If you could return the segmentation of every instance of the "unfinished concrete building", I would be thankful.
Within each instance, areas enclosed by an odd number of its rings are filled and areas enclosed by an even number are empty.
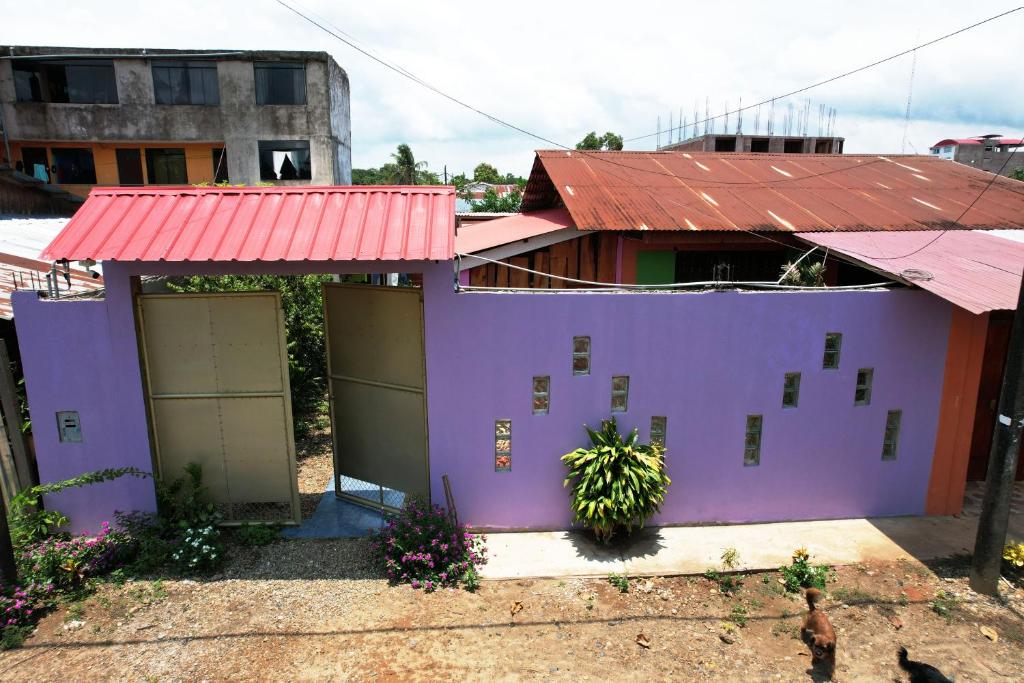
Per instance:
[[[5,46],[0,47],[0,128],[3,134],[0,163],[22,174],[84,196],[93,185],[176,185],[227,182],[234,184],[347,184],[351,182],[350,86],[345,71],[325,52],[117,49]]]
[[[808,136],[725,134],[706,134],[658,147],[660,151],[734,152],[741,153],[794,153],[839,154],[843,153],[844,138],[831,136]]]

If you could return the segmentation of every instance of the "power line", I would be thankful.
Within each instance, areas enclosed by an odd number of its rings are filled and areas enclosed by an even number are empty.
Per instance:
[[[927,47],[1009,15],[1024,9],[1023,5],[1014,8],[972,24],[890,56],[789,92],[771,97],[743,108],[750,109],[770,103],[776,100],[787,98],[836,81],[872,68],[912,53],[919,49]],[[625,142],[631,142],[652,137],[658,133],[647,134],[625,139]],[[710,122],[722,117],[726,114],[719,114],[695,123]]]

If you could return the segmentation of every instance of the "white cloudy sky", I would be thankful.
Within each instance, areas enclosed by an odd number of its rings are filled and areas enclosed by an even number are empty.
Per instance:
[[[319,16],[435,86],[490,113],[547,138],[571,146],[590,130],[612,130],[628,138],[655,132],[657,119],[682,108],[691,119],[695,99],[710,97],[715,114],[742,97],[745,104],[764,99],[868,63],[1014,7],[1012,2],[933,0],[910,2],[866,0],[843,2],[608,2],[604,0],[498,3],[314,0],[288,1]],[[0,15],[0,44],[77,46],[326,50],[349,74],[352,90],[353,163],[356,167],[377,166],[403,141],[434,170],[468,171],[481,160],[526,176],[534,149],[551,146],[502,127],[455,105],[388,70],[308,24],[272,0],[177,0],[173,3],[47,0],[44,4],[7,0]],[[1018,137],[1024,132],[1024,91],[1019,47],[1024,31],[1024,10],[918,52],[907,151],[925,152],[936,140],[995,132]],[[818,103],[838,108],[837,134],[847,137],[846,152],[901,152],[911,63],[909,56],[807,93],[812,102],[811,132],[816,131]],[[652,149],[653,137],[626,144],[628,149]],[[747,112],[743,129],[751,130],[754,112]]]

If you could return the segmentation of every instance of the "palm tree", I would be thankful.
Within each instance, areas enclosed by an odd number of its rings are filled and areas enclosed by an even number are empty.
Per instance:
[[[408,145],[403,143],[398,145],[397,152],[391,155],[394,162],[394,171],[391,179],[395,184],[416,185],[418,171],[427,167],[426,162],[416,162],[413,153]]]

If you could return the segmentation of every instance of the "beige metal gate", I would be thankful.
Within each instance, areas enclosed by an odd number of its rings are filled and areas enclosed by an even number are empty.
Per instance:
[[[195,462],[202,466],[203,482],[227,522],[300,522],[300,518],[284,324],[280,294],[272,292],[148,295],[138,296],[138,314],[158,476],[168,482],[183,476],[185,465]]]
[[[400,506],[407,494],[429,499],[425,370],[422,289],[326,283],[324,287],[324,300],[332,428],[334,447],[336,491],[338,495],[361,503],[393,508]]]

